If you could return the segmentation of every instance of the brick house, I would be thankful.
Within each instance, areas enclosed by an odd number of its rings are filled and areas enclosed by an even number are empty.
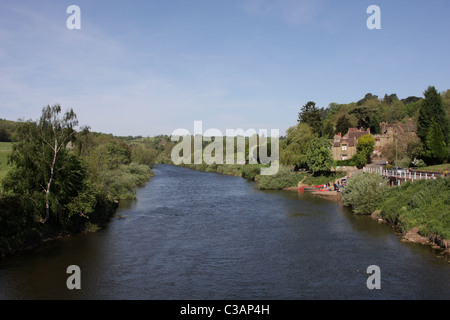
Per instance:
[[[380,123],[381,129],[381,134],[373,135],[375,142],[375,146],[373,156],[382,157],[381,151],[383,147],[390,143],[394,142],[397,136],[416,136],[417,127],[411,118],[409,120],[402,123],[389,124],[384,122]],[[348,133],[343,136],[339,133],[335,135],[332,144],[332,152],[334,160],[348,160],[357,152],[356,148],[357,140],[362,136],[370,133],[370,129],[364,130],[350,127]]]
[[[355,155],[357,151],[356,147],[357,141],[360,137],[366,134],[370,134],[370,128],[366,129],[368,130],[353,128],[349,128],[349,131],[343,137],[341,133],[335,134],[333,141],[332,149],[332,153],[334,160],[347,160],[351,158]]]

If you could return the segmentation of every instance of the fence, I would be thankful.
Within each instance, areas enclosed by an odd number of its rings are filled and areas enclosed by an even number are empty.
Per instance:
[[[381,168],[370,168],[364,167],[363,170],[364,173],[377,173],[390,178],[395,178],[396,184],[400,185],[403,178],[404,181],[408,180],[412,181],[420,179],[437,179],[437,173],[429,173],[412,171],[408,170],[402,171],[393,170],[389,170]]]

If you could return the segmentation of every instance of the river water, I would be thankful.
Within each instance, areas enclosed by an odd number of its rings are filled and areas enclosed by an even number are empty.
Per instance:
[[[263,192],[256,189],[255,184],[244,179],[165,165],[157,165],[154,169],[155,175],[147,185],[138,191],[138,201],[122,201],[118,213],[123,219],[113,219],[104,230],[95,233],[78,235],[50,242],[31,252],[22,253],[0,262],[0,299],[198,299],[269,299],[282,300],[305,299],[450,299],[450,265],[447,258],[427,246],[401,243],[391,227],[368,218],[355,216],[337,202],[292,191]],[[72,264],[80,267],[81,290],[68,290],[66,268]],[[372,265],[378,266],[380,289],[368,289],[367,281],[371,275],[364,272]]]

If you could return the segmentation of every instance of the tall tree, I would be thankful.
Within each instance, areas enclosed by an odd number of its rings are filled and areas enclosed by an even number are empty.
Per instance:
[[[18,143],[14,144],[10,159],[12,163],[16,165],[14,170],[12,171],[6,184],[6,188],[29,195],[31,201],[36,202],[38,208],[41,200],[44,202],[45,214],[40,220],[44,225],[50,217],[50,207],[54,189],[67,189],[62,181],[66,179],[67,184],[74,185],[83,181],[83,174],[75,158],[69,157],[66,151],[67,143],[74,142],[75,132],[74,128],[79,124],[76,115],[72,109],[61,116],[61,108],[58,104],[51,107],[49,106],[43,108],[41,117],[38,122],[28,121],[20,123],[17,130],[17,137]],[[74,180],[74,174],[64,174],[64,167],[78,165],[76,170],[79,174],[78,178]],[[77,190],[75,186],[71,191]],[[36,193],[42,195],[36,197]]]
[[[336,128],[335,132],[338,133],[342,133],[340,134],[345,135],[348,131],[348,130],[351,126],[351,124],[349,118],[344,114],[338,119],[336,124]]]
[[[286,138],[282,142],[280,148],[280,163],[287,165],[293,165],[299,168],[305,166],[307,161],[306,153],[310,149],[314,135],[309,125],[300,122],[297,126],[291,127],[287,130],[287,134]]]
[[[424,99],[421,107],[419,112],[419,116],[417,122],[417,133],[424,143],[426,142],[427,136],[432,123],[435,122],[438,124],[442,132],[445,143],[448,144],[449,140],[449,121],[447,117],[441,95],[437,91],[434,86],[429,86],[427,90],[424,93]]]
[[[332,139],[335,133],[335,128],[333,122],[330,120],[332,119],[328,119],[324,121],[323,127],[323,131],[322,133],[323,137],[330,139]]]
[[[370,162],[371,156],[374,150],[375,146],[375,140],[372,134],[365,134],[358,139],[357,144],[357,153],[359,153],[365,156],[367,160],[367,162]]]
[[[334,160],[331,151],[331,143],[327,139],[315,137],[312,142],[312,145],[306,153],[308,169],[314,173],[330,171],[332,166],[334,165]]]
[[[324,109],[320,109],[316,107],[316,103],[312,101],[308,101],[302,108],[298,115],[298,122],[307,124],[310,126],[314,133],[318,135],[319,137],[322,136],[323,126],[324,113]]]
[[[374,134],[380,133],[379,120],[378,116],[377,111],[373,109],[366,106],[362,107],[357,107],[350,111],[349,114],[354,114],[358,120],[358,124],[357,124],[359,128],[365,128],[363,129],[371,128],[371,131],[374,130]]]
[[[447,147],[445,143],[443,135],[441,130],[439,124],[433,121],[430,126],[429,130],[427,134],[426,141],[425,145],[426,147],[425,155],[428,159],[427,163],[437,164],[442,162],[447,159]]]

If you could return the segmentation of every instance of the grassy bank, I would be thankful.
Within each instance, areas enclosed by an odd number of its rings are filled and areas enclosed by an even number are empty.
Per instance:
[[[399,187],[389,188],[388,192],[384,201],[380,205],[381,215],[384,219],[394,223],[403,234],[414,228],[418,229],[420,235],[430,238],[450,239],[450,179],[446,178],[441,178],[434,180],[420,180],[413,183],[406,183]]]
[[[414,229],[418,231],[419,235],[447,249],[450,249],[450,178],[439,178],[435,180],[418,180],[414,182],[409,182],[397,187],[388,187],[386,179],[376,174],[363,174],[350,179],[342,192],[342,198],[343,204],[351,208],[355,214],[370,215],[377,210],[382,219],[393,224],[404,235]]]

